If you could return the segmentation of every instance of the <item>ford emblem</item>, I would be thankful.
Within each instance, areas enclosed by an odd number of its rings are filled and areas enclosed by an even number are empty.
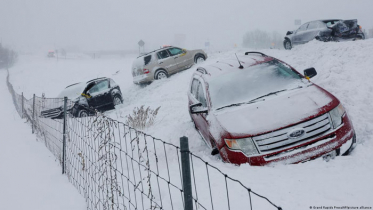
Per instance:
[[[304,135],[305,131],[304,129],[296,129],[291,131],[290,131],[288,135],[290,139],[291,138],[298,138]]]

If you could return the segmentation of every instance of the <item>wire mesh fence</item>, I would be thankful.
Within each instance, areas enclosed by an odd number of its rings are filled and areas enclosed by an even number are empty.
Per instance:
[[[228,209],[282,209],[267,198],[254,192],[239,181],[230,177],[218,168],[212,165],[193,153],[186,146],[181,147],[156,138],[97,112],[93,116],[81,117],[74,117],[68,113],[74,105],[72,101],[59,98],[34,97],[28,100],[21,94],[17,94],[7,77],[7,84],[17,111],[21,117],[25,117],[38,137],[54,155],[61,165],[69,180],[85,198],[87,205],[87,209],[108,210],[129,209],[138,210],[168,209],[172,210],[181,209],[207,209],[211,210]],[[181,158],[185,153],[188,161]],[[183,142],[188,140],[184,137]]]

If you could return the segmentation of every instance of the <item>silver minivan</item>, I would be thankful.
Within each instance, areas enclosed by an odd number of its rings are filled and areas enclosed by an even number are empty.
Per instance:
[[[202,50],[189,50],[183,49],[176,47],[172,47],[167,47],[156,50],[140,56],[133,62],[132,69],[133,80],[135,84],[148,83],[156,79],[166,78],[171,75],[178,72],[189,68],[196,63],[204,62],[207,58],[207,54]]]

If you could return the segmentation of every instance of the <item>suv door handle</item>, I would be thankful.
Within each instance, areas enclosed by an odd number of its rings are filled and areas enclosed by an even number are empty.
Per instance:
[[[174,59],[178,58],[179,57],[175,57]]]
[[[160,64],[164,63],[162,62],[158,63]]]

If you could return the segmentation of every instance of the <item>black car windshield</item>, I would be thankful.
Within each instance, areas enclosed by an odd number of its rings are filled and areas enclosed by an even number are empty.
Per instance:
[[[72,100],[78,98],[81,94],[85,88],[86,86],[86,84],[84,83],[78,83],[73,85],[72,85],[65,88],[58,96],[58,98],[62,98],[66,96],[68,98]]]
[[[244,103],[270,93],[293,89],[298,87],[302,87],[306,85],[306,81],[299,75],[296,72],[292,71],[290,67],[276,60],[272,60],[267,62],[255,65],[250,67],[225,74],[222,74],[212,79],[209,83],[209,90],[212,106],[215,109],[239,103]]]

